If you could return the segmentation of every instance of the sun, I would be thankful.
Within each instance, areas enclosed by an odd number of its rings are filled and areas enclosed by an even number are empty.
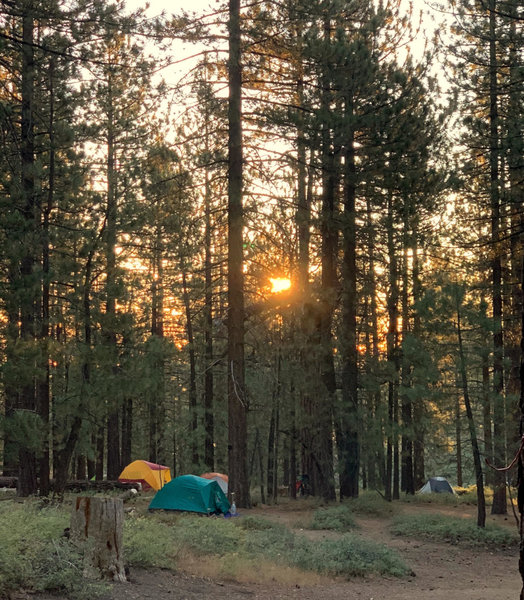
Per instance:
[[[290,289],[291,285],[291,280],[287,278],[269,278],[272,286],[271,293],[278,293]]]

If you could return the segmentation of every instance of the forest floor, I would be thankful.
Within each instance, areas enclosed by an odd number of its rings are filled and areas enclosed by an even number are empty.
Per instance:
[[[276,578],[269,572],[244,572],[240,580],[233,581],[219,577],[211,559],[197,560],[186,557],[179,563],[177,572],[157,569],[132,569],[128,583],[115,585],[105,600],[195,600],[199,599],[262,600],[299,598],[303,600],[416,600],[514,600],[519,597],[521,583],[518,568],[518,548],[514,547],[495,550],[483,547],[468,547],[404,537],[396,537],[389,533],[390,518],[357,517],[357,535],[382,543],[397,551],[413,571],[413,575],[405,578],[374,576],[346,580],[290,570],[283,579],[281,571]],[[305,530],[301,526],[311,515],[312,507],[298,502],[274,506],[259,506],[250,510],[242,510],[241,515],[257,515],[284,524],[300,534],[316,539],[339,535],[335,532]],[[476,507],[472,505],[406,504],[400,503],[399,512],[411,514],[422,512],[476,518]],[[486,520],[507,527],[516,528],[513,516],[490,516]],[[41,596],[40,600],[59,600],[50,596]]]

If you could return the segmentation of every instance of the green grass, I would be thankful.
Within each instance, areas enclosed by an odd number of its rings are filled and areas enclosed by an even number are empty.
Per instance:
[[[356,537],[346,535],[337,540],[327,540],[315,541],[294,533],[282,525],[278,525],[259,517],[240,518],[232,520],[217,518],[202,518],[183,515],[172,525],[174,544],[182,551],[190,551],[199,555],[218,555],[228,562],[228,555],[249,559],[261,558],[280,564],[324,574],[341,575],[348,577],[370,573],[378,573],[398,576],[407,575],[410,571],[396,553],[381,545],[364,541]]]
[[[485,528],[479,528],[474,520],[443,516],[435,514],[429,515],[405,515],[396,517],[391,526],[392,533],[399,536],[420,537],[437,541],[451,542],[455,544],[476,545],[483,545],[493,547],[517,543],[518,539],[517,532],[492,524],[487,524]]]
[[[135,518],[126,518],[124,525],[124,557],[129,566],[146,567],[175,568],[179,548],[175,542],[172,528],[161,521],[150,516],[140,516]]]
[[[331,530],[343,532],[349,531],[355,528],[356,526],[355,518],[348,505],[342,505],[334,506],[318,509],[313,513],[313,517],[308,528],[315,530]]]
[[[8,597],[10,591],[24,589],[38,592],[49,591],[63,594],[72,599],[85,599],[94,597],[106,591],[106,586],[97,582],[85,581],[82,577],[82,557],[63,535],[64,530],[69,524],[70,513],[63,507],[42,507],[36,502],[18,503],[5,501],[0,504],[0,597]]]
[[[130,567],[154,567],[176,569],[179,556],[201,556],[227,566],[229,576],[235,577],[235,569],[245,569],[248,564],[269,564],[279,568],[290,568],[322,574],[348,577],[376,573],[392,576],[401,576],[411,572],[395,552],[379,544],[364,541],[351,535],[344,535],[335,540],[310,540],[304,535],[293,532],[285,526],[260,517],[239,517],[235,519],[209,518],[168,512],[151,514],[136,509],[133,514],[127,514],[124,525],[124,558]],[[62,535],[70,520],[71,505],[42,507],[38,501],[15,502],[11,501],[0,502],[0,597],[8,597],[11,592],[22,589],[32,592],[52,592],[74,600],[94,598],[107,591],[107,584],[89,581],[83,578],[83,561],[80,552]],[[352,522],[351,512],[344,505],[321,510],[320,520],[334,517],[338,528],[349,527]]]
[[[402,494],[401,501],[409,503],[422,504],[430,504],[451,505],[455,506],[464,504],[469,505],[477,505],[477,495],[476,486],[473,485],[466,488],[462,487],[454,487],[455,494],[443,493],[418,494],[412,495]],[[493,491],[490,487],[485,487],[485,500],[487,505],[492,505]]]
[[[396,505],[390,502],[387,502],[378,492],[370,491],[363,492],[356,498],[349,499],[344,501],[343,505],[347,506],[353,513],[370,516],[379,517],[388,517],[395,513],[397,509]]]
[[[315,570],[319,573],[349,577],[362,576],[372,573],[401,577],[413,573],[396,553],[382,545],[369,541],[363,540],[349,534],[334,540],[323,540],[319,543],[307,541],[303,538],[299,541],[292,555],[293,565],[306,570]]]

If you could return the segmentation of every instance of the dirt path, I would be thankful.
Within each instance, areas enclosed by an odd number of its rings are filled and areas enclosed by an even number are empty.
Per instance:
[[[413,569],[415,576],[405,579],[373,577],[317,586],[302,590],[301,598],[315,600],[325,598],[336,600],[344,598],[374,600],[424,600],[428,598],[439,600],[514,600],[519,597],[521,584],[518,568],[517,547],[494,551],[486,548],[467,548],[447,543],[439,543],[392,536],[388,527],[389,519],[361,517],[356,519],[359,526],[358,535],[384,544],[397,550],[407,564]],[[439,513],[459,517],[475,517],[476,507],[466,505],[452,506],[429,504],[400,506],[400,510],[412,513]],[[296,513],[270,508],[256,513],[293,527],[302,520]],[[487,522],[495,522],[502,526],[516,528],[512,517],[489,517]],[[321,538],[332,537],[332,532],[303,532],[310,537],[316,536]],[[291,594],[284,598],[296,597]]]
[[[388,527],[389,519],[364,517],[358,518],[359,530],[358,535],[377,541],[397,550],[405,561],[413,570],[416,575],[403,579],[379,577],[357,578],[349,581],[317,576],[314,580],[293,572],[285,584],[278,583],[266,575],[264,583],[221,581],[214,577],[202,577],[206,564],[195,565],[183,574],[155,569],[132,569],[130,583],[115,586],[107,600],[175,600],[220,599],[288,600],[294,598],[306,600],[516,600],[519,596],[521,584],[518,572],[517,547],[494,551],[485,548],[467,548],[445,543],[437,543],[391,536]],[[261,507],[242,513],[262,516],[291,527],[298,533],[318,540],[338,534],[324,531],[308,531],[302,528],[312,512],[291,510],[280,507]],[[466,506],[454,507],[431,505],[415,506],[409,505],[400,509],[412,512],[440,512],[457,516],[473,516],[475,508]],[[510,519],[489,517],[489,521],[498,521],[502,526],[515,527]],[[40,600],[59,600],[43,595]],[[260,579],[254,571],[252,581]]]

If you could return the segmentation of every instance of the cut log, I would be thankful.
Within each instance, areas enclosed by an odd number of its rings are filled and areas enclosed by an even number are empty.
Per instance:
[[[71,519],[70,536],[72,541],[83,548],[84,556],[84,576],[91,578],[106,578],[121,582],[126,582],[123,552],[123,526],[124,512],[122,499],[116,498],[94,497],[77,497],[74,502]]]
[[[0,476],[0,487],[3,488],[16,488],[18,479],[17,477]]]
[[[89,491],[103,492],[116,489],[120,489],[124,490],[133,489],[141,490],[141,484],[137,482],[121,482],[117,480],[105,480],[101,481],[81,480],[72,480],[67,483],[65,487],[66,491],[78,491],[82,492]],[[18,479],[16,476],[0,476],[0,488],[16,488]],[[50,484],[51,488],[54,488],[54,480],[50,480]]]
[[[104,492],[116,489],[128,490],[129,489],[134,489],[141,490],[141,484],[136,482],[123,482],[112,480],[93,481],[89,480],[73,480],[68,482],[65,487],[66,491],[81,491],[79,492],[89,491]]]

